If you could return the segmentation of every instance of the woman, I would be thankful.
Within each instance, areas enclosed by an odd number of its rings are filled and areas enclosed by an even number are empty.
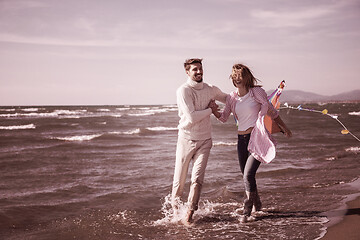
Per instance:
[[[248,222],[254,205],[255,211],[261,211],[261,203],[257,189],[255,174],[261,162],[269,163],[275,156],[275,141],[265,127],[264,122],[264,116],[267,114],[275,121],[286,136],[290,137],[293,135],[281,119],[277,111],[268,100],[265,90],[260,86],[256,85],[257,81],[248,67],[242,64],[235,64],[232,68],[232,73],[230,76],[234,85],[237,89],[230,94],[227,98],[226,105],[222,113],[219,112],[217,105],[213,102],[209,105],[214,115],[222,122],[226,122],[232,112],[237,121],[238,125],[238,142],[237,149],[240,166],[244,181],[246,193],[246,198],[244,201],[244,207],[243,214],[240,220],[242,222]]]

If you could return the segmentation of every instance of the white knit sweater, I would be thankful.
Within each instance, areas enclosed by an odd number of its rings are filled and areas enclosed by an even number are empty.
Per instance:
[[[179,136],[192,140],[205,140],[211,138],[211,133],[212,129],[211,125],[210,116],[212,113],[211,109],[207,107],[211,99],[216,100],[225,103],[227,94],[223,93],[218,87],[208,84],[201,82],[199,83],[188,78],[187,82],[178,88],[177,93],[177,97],[178,113],[180,118],[178,127],[179,131]]]

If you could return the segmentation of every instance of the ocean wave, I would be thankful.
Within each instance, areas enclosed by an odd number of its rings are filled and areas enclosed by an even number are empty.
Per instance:
[[[65,141],[89,141],[93,139],[101,136],[103,134],[94,134],[92,135],[83,135],[67,137],[53,137],[53,139],[55,139]]]
[[[87,112],[87,110],[66,110],[58,109],[60,110],[55,110],[53,113],[60,115],[74,115],[81,114]]]
[[[7,126],[0,126],[0,129],[3,130],[17,130],[30,129],[34,129],[37,127],[33,124],[26,124],[28,125],[23,125]]]
[[[113,114],[115,115],[111,115],[111,117],[114,117],[119,118],[123,116],[120,114]]]
[[[39,108],[25,108],[20,110],[23,110],[21,111],[30,112],[35,112],[39,111]]]
[[[130,113],[127,115],[132,116],[138,117],[143,116],[148,116],[156,114],[151,112],[150,112],[147,112],[143,113]]]
[[[131,110],[130,109],[130,107],[124,107],[122,108],[116,108],[116,110],[121,111]]]
[[[130,135],[139,134],[141,132],[140,128],[135,128],[137,129],[134,129],[126,131],[115,131],[109,132],[109,134],[124,135]]]
[[[175,127],[163,127],[159,126],[161,127],[150,127],[146,128],[147,130],[154,131],[170,131],[179,130]]]
[[[360,147],[356,147],[358,146],[354,147],[349,147],[344,150],[346,151],[340,151],[335,154],[336,155],[326,157],[325,160],[332,161],[338,160],[346,157],[353,156],[354,154],[356,155],[360,153]]]
[[[168,108],[177,108],[177,105],[175,104],[171,104],[169,105],[164,105],[161,107]]]
[[[360,147],[348,147],[350,148],[346,148],[345,151],[349,152],[360,153]]]
[[[148,127],[144,129],[139,128],[133,129],[126,131],[115,131],[109,132],[109,134],[122,135],[128,135],[145,134],[151,134],[151,132],[171,131],[175,131],[178,129],[175,127],[165,127],[159,126],[161,127]]]
[[[360,116],[360,112],[357,112],[353,111],[355,112],[350,112],[347,114],[351,115]]]
[[[59,116],[55,113],[13,113],[9,114],[0,114],[0,117],[12,118],[13,117],[55,117]]]
[[[13,108],[11,109],[0,109],[0,111],[4,111],[11,112],[9,111],[13,111],[17,110]]]
[[[138,108],[132,109],[127,109],[131,111],[126,115],[138,117],[141,116],[148,116],[161,113],[165,113],[169,112],[178,111],[178,109],[176,108],[171,108],[153,107],[154,108],[146,107],[142,107]],[[135,111],[132,111],[133,110]]]
[[[213,145],[216,146],[236,146],[237,144],[237,142],[226,142],[221,141],[217,142],[214,142]]]
[[[141,130],[138,128],[136,129],[135,129],[123,132],[123,134],[128,135],[139,134]]]
[[[162,108],[158,108],[156,109],[151,109],[147,111],[150,113],[163,113],[168,112],[173,110],[171,109]]]
[[[41,117],[39,118],[46,117],[44,118],[48,117],[53,118],[51,117],[56,117],[67,118],[65,117],[72,118],[77,118],[81,117],[78,115],[83,115],[88,110],[72,110],[74,111],[68,110],[64,110],[61,109],[57,110],[52,111],[54,112],[37,113],[39,112],[23,113],[16,113],[4,114],[0,114],[0,117],[12,118],[13,117],[35,117],[33,118]]]
[[[104,112],[110,112],[110,109],[97,109],[97,111]]]
[[[80,119],[81,117],[82,116],[74,115],[61,115],[63,116],[58,116],[59,119]]]

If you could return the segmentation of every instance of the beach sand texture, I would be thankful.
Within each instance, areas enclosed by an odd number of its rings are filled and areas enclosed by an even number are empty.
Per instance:
[[[360,239],[360,197],[359,197],[354,200],[347,203],[348,208],[343,220],[339,223],[335,225],[330,227],[325,235],[322,239],[325,240],[337,240],[341,239],[352,240],[356,240]]]

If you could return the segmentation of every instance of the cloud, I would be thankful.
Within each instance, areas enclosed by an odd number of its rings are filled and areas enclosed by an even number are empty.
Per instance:
[[[100,47],[101,46],[116,46],[116,42],[109,40],[111,41],[99,40],[75,40],[65,39],[46,37],[29,36],[25,36],[14,34],[4,33],[0,33],[0,42],[17,43],[29,44],[44,45],[68,46],[96,46]]]
[[[0,9],[3,11],[10,11],[22,9],[29,9],[42,8],[46,6],[46,5],[44,2],[28,0],[13,0],[9,1],[4,0],[0,1]]]
[[[259,20],[264,27],[278,28],[293,27],[304,27],[308,25],[313,20],[321,18],[329,15],[333,13],[334,9],[330,7],[325,8],[324,6],[316,8],[310,8],[298,11],[295,10],[291,11],[282,12],[263,10],[258,9],[251,11],[250,15],[255,19]]]

